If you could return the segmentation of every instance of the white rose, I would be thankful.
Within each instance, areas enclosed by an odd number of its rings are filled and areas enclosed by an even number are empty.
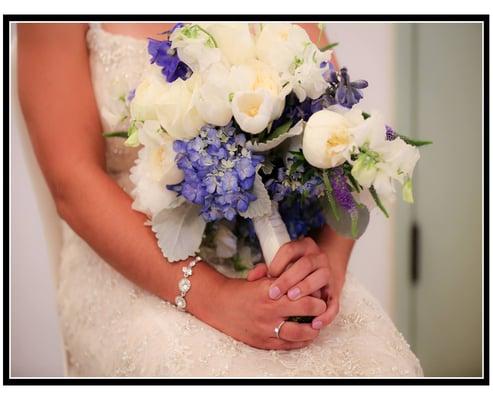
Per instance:
[[[206,29],[214,38],[219,48],[226,59],[231,65],[243,64],[250,60],[255,58],[255,44],[247,23],[240,23],[236,24],[232,23],[220,23],[216,24],[211,24],[207,25]]]
[[[232,119],[232,114],[231,103],[229,99],[230,90],[229,79],[229,70],[223,63],[215,63],[203,74],[201,84],[194,99],[194,103],[201,118],[208,123],[219,126],[225,126]]]
[[[156,110],[156,106],[162,97],[162,95],[167,89],[168,85],[164,78],[157,73],[156,74],[154,69],[143,77],[144,78],[135,91],[135,95],[130,104],[130,112],[132,119],[141,121],[148,120],[157,120]]]
[[[349,122],[341,115],[335,112],[327,110],[321,110],[312,115],[306,124],[303,139],[303,153],[307,161],[312,165],[319,168],[332,168],[341,164],[350,159],[350,155],[354,145]]]
[[[167,85],[166,89],[162,94],[156,106],[156,115],[162,126],[171,137],[179,139],[191,139],[198,135],[200,129],[205,123],[195,106],[194,101],[199,82],[199,77],[194,74],[188,79],[184,81],[180,78]]]
[[[130,180],[134,183],[135,187],[132,192],[134,199],[133,208],[149,215],[154,215],[163,209],[169,207],[173,202],[177,201],[177,197],[176,193],[167,189],[165,185],[180,183],[183,179],[183,172],[176,166],[175,159],[176,154],[172,146],[174,140],[164,133],[158,121],[145,121],[138,129],[139,141],[144,145],[139,151],[135,166],[131,168],[130,175]]]
[[[306,31],[297,25],[291,24],[279,24],[273,23],[271,24],[263,24],[262,29],[256,41],[256,50],[258,58],[272,67],[279,72],[288,72],[289,68],[295,61],[295,57],[303,53],[303,50],[307,43],[311,43],[310,39]]]

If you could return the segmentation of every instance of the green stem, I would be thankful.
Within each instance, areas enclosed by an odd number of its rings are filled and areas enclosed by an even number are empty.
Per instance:
[[[215,40],[213,36],[199,25],[194,25],[200,30],[206,34],[212,41],[214,45],[215,48],[218,48],[217,42]]]
[[[104,132],[103,135],[104,137],[109,138],[113,137],[128,138],[128,132],[126,131],[115,131],[113,132]]]
[[[329,50],[335,47],[340,43],[336,42],[334,43],[332,43],[325,46],[319,49],[319,50],[323,52],[327,50]]]
[[[335,218],[336,218],[336,222],[340,220],[340,216],[338,208],[334,198],[332,195],[333,190],[326,170],[324,170],[322,174],[322,176],[325,188],[326,195],[330,206]]]

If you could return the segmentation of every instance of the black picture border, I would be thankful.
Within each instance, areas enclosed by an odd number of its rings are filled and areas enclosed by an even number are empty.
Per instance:
[[[211,15],[197,14],[183,15],[122,14],[118,15],[96,14],[50,14],[3,14],[3,108],[4,112],[3,127],[3,156],[4,178],[3,185],[4,193],[10,193],[10,159],[9,155],[10,141],[9,121],[10,115],[9,79],[10,67],[9,59],[10,51],[10,24],[14,22],[52,22],[116,21],[270,21],[337,22],[341,21],[368,22],[483,22],[483,80],[484,100],[483,104],[484,130],[483,199],[484,203],[483,246],[484,255],[483,276],[484,287],[483,322],[483,378],[477,378],[295,378],[227,378],[126,378],[122,379],[112,378],[10,378],[10,288],[9,281],[10,259],[10,236],[9,223],[11,219],[9,212],[9,196],[4,196],[4,216],[9,215],[8,220],[4,219],[3,318],[3,385],[191,385],[381,385],[489,385],[489,204],[489,15],[481,14],[383,14],[376,15],[350,14],[329,15],[315,14],[282,15],[266,14],[262,15],[246,14]]]

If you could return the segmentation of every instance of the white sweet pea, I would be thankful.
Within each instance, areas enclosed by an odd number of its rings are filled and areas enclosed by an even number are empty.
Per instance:
[[[394,181],[399,181],[403,185],[403,197],[405,201],[412,202],[412,185],[411,180],[414,168],[420,156],[418,149],[404,142],[400,137],[390,141],[386,140],[385,126],[378,113],[372,113],[371,117],[352,129],[355,140],[359,147],[360,152],[357,159],[353,164],[351,173],[361,186],[368,188],[373,186],[384,206],[392,203],[395,197]]]
[[[162,126],[171,137],[179,139],[190,139],[198,135],[200,129],[205,123],[195,106],[195,101],[196,94],[200,80],[198,76],[193,74],[190,78],[184,81],[180,78],[167,85],[160,98],[156,106],[156,115]]]
[[[324,75],[329,69],[329,65],[327,62],[331,56],[331,51],[329,50],[322,52],[312,43],[308,43],[303,50],[302,54],[295,56],[291,65],[287,72],[282,73],[283,82],[288,82],[300,101],[304,101],[307,97],[313,99],[320,97],[325,91],[328,86],[328,82],[324,79]]]
[[[142,122],[138,128],[139,142],[144,145],[139,151],[135,166],[131,168],[130,175],[130,180],[134,183],[135,187],[132,192],[134,199],[133,208],[149,215],[155,215],[163,209],[171,206],[177,199],[176,193],[167,189],[165,185],[179,183],[183,178],[183,172],[175,165],[175,158],[176,154],[172,147],[173,139],[165,134],[158,121],[149,120]]]
[[[220,50],[227,61],[232,65],[236,65],[245,63],[255,58],[255,45],[248,23],[219,23],[217,24],[210,24],[206,26],[207,31],[213,36]]]
[[[296,57],[300,57],[303,53],[305,46],[311,42],[309,37],[305,30],[298,25],[290,24],[282,24],[273,23],[262,25],[262,29],[257,38],[256,45],[256,50],[258,59],[268,64],[280,73],[284,72],[288,72]]]
[[[284,107],[285,96],[289,93],[289,89],[283,88],[278,73],[266,64],[258,60],[254,60],[249,63],[231,67],[230,82],[233,114],[236,120],[244,131],[254,134],[259,133],[266,128],[268,124],[277,118],[281,115]]]
[[[351,126],[347,119],[343,116],[333,111],[325,110],[321,110],[312,115],[306,124],[303,139],[303,153],[307,161],[312,165],[319,168],[332,168],[341,164],[350,159],[350,156],[354,146],[353,138],[350,130]]]
[[[232,114],[231,103],[229,97],[231,92],[229,82],[229,68],[221,63],[216,63],[209,67],[202,76],[202,82],[194,98],[194,103],[201,118],[208,123],[219,126],[224,126],[231,120]]]
[[[172,47],[177,49],[178,57],[191,68],[193,72],[201,72],[205,70],[211,65],[221,60],[221,52],[217,47],[217,43],[214,38],[206,29],[206,25],[198,24],[188,24],[183,27],[175,30],[170,36]]]

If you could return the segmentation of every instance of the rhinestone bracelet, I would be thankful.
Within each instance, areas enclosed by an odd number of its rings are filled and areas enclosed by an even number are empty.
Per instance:
[[[185,298],[185,296],[191,287],[191,282],[189,278],[192,274],[192,269],[203,259],[199,256],[197,256],[193,259],[192,259],[188,265],[183,267],[182,270],[185,276],[179,281],[178,286],[180,293],[175,299],[175,304],[180,311],[185,311],[187,304]]]

